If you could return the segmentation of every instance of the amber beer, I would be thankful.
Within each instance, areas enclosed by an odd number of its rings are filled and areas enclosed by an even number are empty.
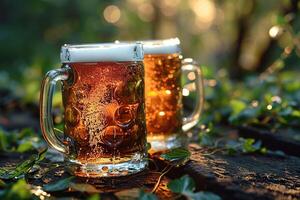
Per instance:
[[[62,92],[63,98],[65,126],[64,131],[65,138],[62,147],[67,159],[71,164],[71,169],[74,174],[78,176],[87,176],[91,177],[106,176],[118,176],[125,175],[137,172],[143,169],[146,165],[145,157],[146,153],[146,126],[144,108],[144,69],[142,61],[142,50],[140,44],[107,44],[103,46],[99,45],[84,46],[84,45],[68,46],[62,47],[62,60],[65,66],[60,70],[64,70],[69,75],[63,81],[63,88]],[[57,141],[51,141],[44,122],[41,122],[44,135],[50,144],[55,147]],[[42,112],[42,117],[46,114]]]
[[[180,80],[181,76],[181,62],[180,55],[175,53],[176,54],[160,54],[156,55],[148,54],[144,57],[146,83],[145,87],[146,101],[146,115],[148,135],[149,140],[152,141],[152,138],[156,138],[159,140],[163,140],[175,134],[181,134],[182,130],[182,119],[181,84]]]
[[[199,78],[199,66],[196,66],[194,62],[184,62],[182,59],[179,40],[176,37],[175,39],[147,41],[143,41],[145,54],[144,58],[145,72],[145,85],[146,107],[147,139],[151,144],[152,147],[151,152],[163,151],[185,145],[186,141],[186,136],[184,132],[192,127],[197,123],[201,110],[203,100],[203,94],[200,94],[202,89],[202,83]],[[186,118],[183,117],[182,108],[182,95],[181,76],[184,71],[190,71],[197,76],[196,85],[198,97],[194,112],[190,117]]]

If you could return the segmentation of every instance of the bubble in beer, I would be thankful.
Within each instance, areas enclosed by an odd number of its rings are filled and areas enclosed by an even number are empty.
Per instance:
[[[116,126],[107,126],[102,132],[100,138],[101,136],[101,141],[105,144],[109,146],[115,147],[122,143],[122,142],[124,138],[124,133],[122,129],[120,127]]]
[[[102,121],[104,120],[108,122],[108,123],[113,121],[114,120],[114,116],[116,111],[118,107],[118,104],[115,102],[107,104],[104,108],[105,113],[105,117],[104,115],[100,115],[100,119],[98,119]]]
[[[128,127],[133,121],[133,114],[131,108],[128,106],[121,106],[115,111],[114,115],[114,119],[117,124],[122,127]]]
[[[136,99],[135,96],[135,84],[137,84],[133,81],[127,81],[129,82],[125,83],[124,82],[117,85],[116,89],[115,87],[114,98],[119,102],[134,103]]]

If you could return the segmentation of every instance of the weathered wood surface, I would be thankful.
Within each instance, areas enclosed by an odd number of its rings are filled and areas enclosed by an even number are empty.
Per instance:
[[[192,153],[191,159],[185,166],[178,168],[174,168],[162,181],[156,193],[161,199],[171,199],[175,196],[167,189],[166,184],[172,179],[180,177],[185,174],[189,174],[197,183],[197,191],[202,190],[214,192],[219,195],[224,199],[246,199],[300,199],[300,158],[287,155],[283,157],[277,156],[257,155],[259,154],[230,156],[217,152],[208,156],[210,150],[201,147],[195,144],[190,144],[190,150]],[[153,170],[149,170],[134,176],[112,179],[86,179],[78,178],[75,182],[93,184],[96,188],[102,192],[102,196],[108,199],[117,199],[121,196],[128,196],[131,198],[137,197],[139,188],[143,187],[151,191],[157,180],[160,174]],[[41,175],[36,176],[37,172],[31,174],[26,177],[28,182],[34,185],[41,185],[69,176],[61,166]],[[0,166],[5,166],[12,165],[24,159],[28,156],[17,154],[1,154]],[[87,194],[71,191],[66,192],[60,192],[52,193],[53,196],[60,197],[71,197],[84,198]],[[49,162],[44,162],[42,169],[49,167]],[[164,165],[158,165],[163,169]]]
[[[280,150],[288,154],[300,157],[300,133],[298,132],[289,133],[288,130],[280,130],[277,132],[273,133],[269,131],[263,130],[257,129],[259,128],[249,127],[245,127],[241,126],[240,128],[239,126],[239,135],[245,137],[253,138],[261,140],[266,147],[273,150]]]
[[[128,176],[113,178],[83,178],[77,177],[73,182],[80,183],[87,183],[93,185],[97,190],[97,192],[101,193],[101,198],[106,199],[137,199],[139,195],[139,192],[142,188],[147,191],[151,191],[154,187],[161,173],[155,169],[148,169],[132,176]],[[69,177],[70,175],[65,168],[65,163],[61,162],[52,162],[46,159],[40,163],[40,167],[25,176],[26,181],[32,185],[37,186],[42,186],[48,183],[52,183],[65,178]],[[30,156],[30,154],[10,153],[0,153],[0,167],[9,167],[14,166],[26,159]],[[171,179],[165,176],[162,179],[156,191],[156,195],[161,199],[172,199],[176,195],[167,189],[167,184]],[[88,196],[88,192],[80,192],[72,190],[66,191],[51,192],[51,197],[57,197],[61,198],[68,197],[75,197],[79,199],[84,199]]]
[[[298,157],[288,156],[283,157],[262,155],[240,155],[234,156],[224,155],[220,153],[216,153],[208,156],[205,156],[202,148],[197,145],[190,145],[190,149],[192,153],[191,161],[187,163],[187,165],[170,173],[170,177],[174,178],[179,176],[182,174],[189,174],[197,183],[197,190],[206,190],[214,192],[220,195],[225,199],[243,199],[247,200],[254,199],[300,199],[300,160]]]

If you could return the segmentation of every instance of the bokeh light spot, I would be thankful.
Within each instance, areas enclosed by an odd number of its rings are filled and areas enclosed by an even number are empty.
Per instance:
[[[271,38],[275,38],[278,37],[279,33],[281,32],[281,28],[278,26],[274,26],[270,28],[269,33],[269,34]]]
[[[106,7],[103,12],[104,19],[109,23],[114,23],[118,22],[121,16],[121,12],[119,8],[117,6],[113,5],[110,5]]]

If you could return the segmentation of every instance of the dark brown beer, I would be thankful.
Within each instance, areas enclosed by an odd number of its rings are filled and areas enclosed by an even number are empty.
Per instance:
[[[139,156],[144,155],[145,151],[146,126],[144,112],[144,70],[141,62],[101,62],[97,63],[69,63],[74,75],[72,84],[64,83],[63,90],[63,101],[65,109],[65,135],[71,139],[74,147],[74,153],[76,162],[92,164],[119,163],[125,162]]]
[[[182,100],[181,91],[181,55],[176,53],[177,54],[147,54],[144,56],[145,74],[146,117],[148,136],[147,135],[148,141],[164,141],[172,135],[177,135],[182,133],[182,105],[181,98]]]

